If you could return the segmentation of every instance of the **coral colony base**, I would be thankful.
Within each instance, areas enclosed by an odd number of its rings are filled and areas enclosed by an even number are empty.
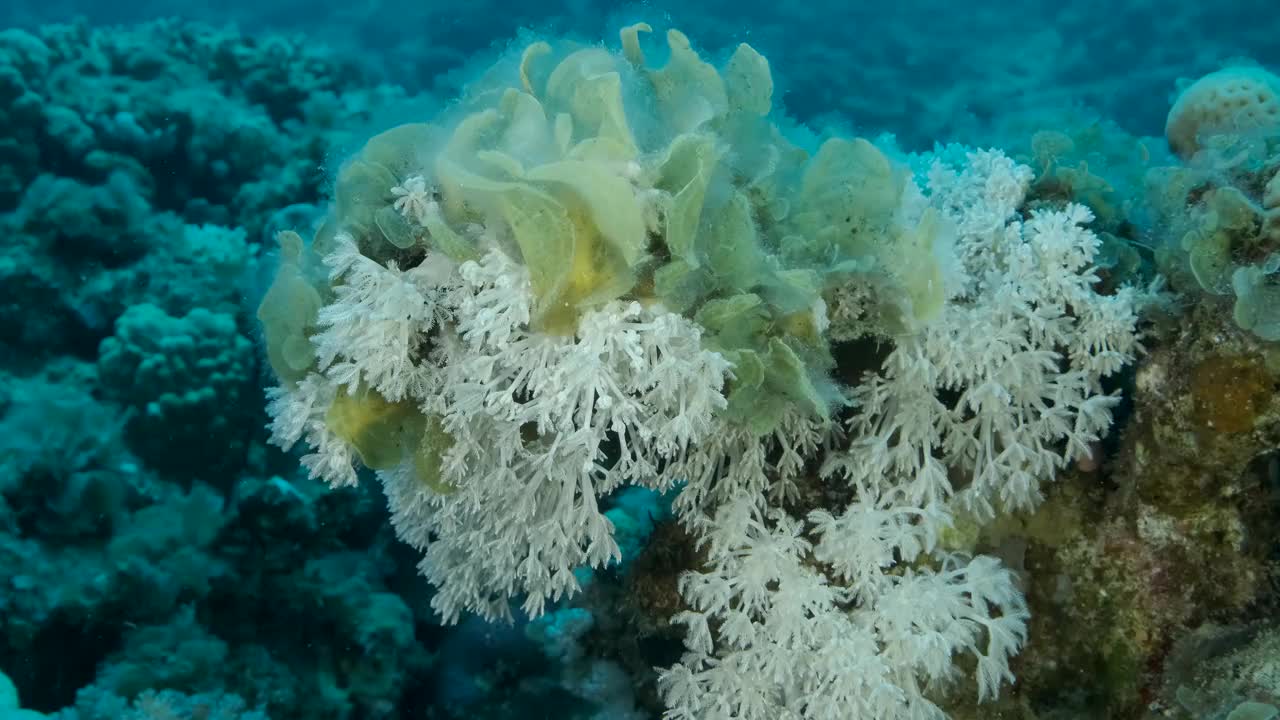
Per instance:
[[[1014,573],[993,557],[972,554],[949,528],[1037,505],[1043,484],[1100,440],[1118,400],[1101,383],[1134,359],[1137,289],[1099,294],[1091,211],[1077,204],[1020,212],[1034,173],[998,152],[950,148],[908,160],[863,139],[832,137],[809,149],[772,109],[772,78],[766,59],[744,44],[719,69],[703,61],[679,31],[668,31],[669,59],[659,68],[645,60],[643,23],[621,31],[621,51],[534,43],[514,62],[498,65],[434,123],[402,125],[375,137],[340,170],[328,219],[311,240],[284,232],[280,269],[258,312],[280,386],[271,393],[272,437],[283,447],[307,443],[306,467],[335,486],[353,484],[361,464],[377,472],[399,537],[424,553],[420,568],[437,589],[432,605],[449,622],[465,613],[510,620],[512,599],[531,617],[579,589],[574,568],[607,566],[621,555],[598,499],[628,484],[675,493],[676,516],[696,541],[701,565],[680,579],[687,652],[659,672],[669,718],[936,718],[944,715],[930,694],[961,674],[956,658],[967,654],[980,698],[996,696],[1025,637],[1028,612]]]

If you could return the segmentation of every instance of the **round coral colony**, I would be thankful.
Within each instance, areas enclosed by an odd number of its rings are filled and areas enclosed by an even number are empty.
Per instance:
[[[1183,159],[1189,159],[1202,149],[1204,139],[1213,135],[1280,132],[1280,77],[1260,67],[1236,66],[1209,73],[1183,89],[1169,112],[1165,132],[1170,148]]]

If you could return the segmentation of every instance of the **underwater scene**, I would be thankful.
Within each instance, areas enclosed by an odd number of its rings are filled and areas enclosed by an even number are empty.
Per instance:
[[[1273,0],[1024,2],[663,0],[538,2],[6,0],[0,8],[0,720],[1280,720],[1280,12]]]

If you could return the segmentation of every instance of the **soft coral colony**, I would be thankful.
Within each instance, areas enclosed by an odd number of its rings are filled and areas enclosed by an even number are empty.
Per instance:
[[[949,148],[909,160],[860,138],[809,142],[772,109],[773,84],[766,58],[742,44],[721,68],[706,63],[674,29],[661,68],[645,60],[645,24],[623,29],[619,51],[535,43],[487,75],[435,123],[399,126],[373,138],[338,174],[331,214],[310,242],[285,232],[280,270],[259,311],[278,384],[271,401],[273,439],[285,448],[304,440],[311,472],[336,485],[354,483],[361,464],[377,472],[399,537],[423,552],[420,568],[436,587],[433,606],[448,621],[465,612],[508,619],[513,598],[532,616],[579,589],[574,568],[606,566],[621,554],[598,500],[626,484],[676,492],[676,515],[699,545],[701,564],[680,579],[687,650],[658,680],[670,718],[942,718],[935,693],[969,667],[981,698],[996,695],[1025,636],[1028,614],[1013,571],[944,537],[948,528],[1035,506],[1057,471],[1089,452],[1109,426],[1116,399],[1101,383],[1134,359],[1137,289],[1099,292],[1090,212],[1075,204],[1024,211],[1031,171],[997,152]]]

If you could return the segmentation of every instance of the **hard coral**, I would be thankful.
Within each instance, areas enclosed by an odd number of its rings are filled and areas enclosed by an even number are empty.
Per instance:
[[[1206,75],[1184,89],[1168,115],[1165,133],[1171,149],[1184,159],[1189,159],[1201,149],[1203,137],[1210,135],[1276,130],[1280,132],[1280,78],[1260,67],[1230,67]]]
[[[130,307],[115,323],[115,334],[101,342],[97,366],[108,396],[134,409],[127,427],[131,448],[159,470],[180,476],[221,477],[220,471],[243,456],[254,413],[243,400],[251,394],[256,364],[251,343],[240,335],[233,316],[198,308],[178,318],[151,304],[141,304]]]

